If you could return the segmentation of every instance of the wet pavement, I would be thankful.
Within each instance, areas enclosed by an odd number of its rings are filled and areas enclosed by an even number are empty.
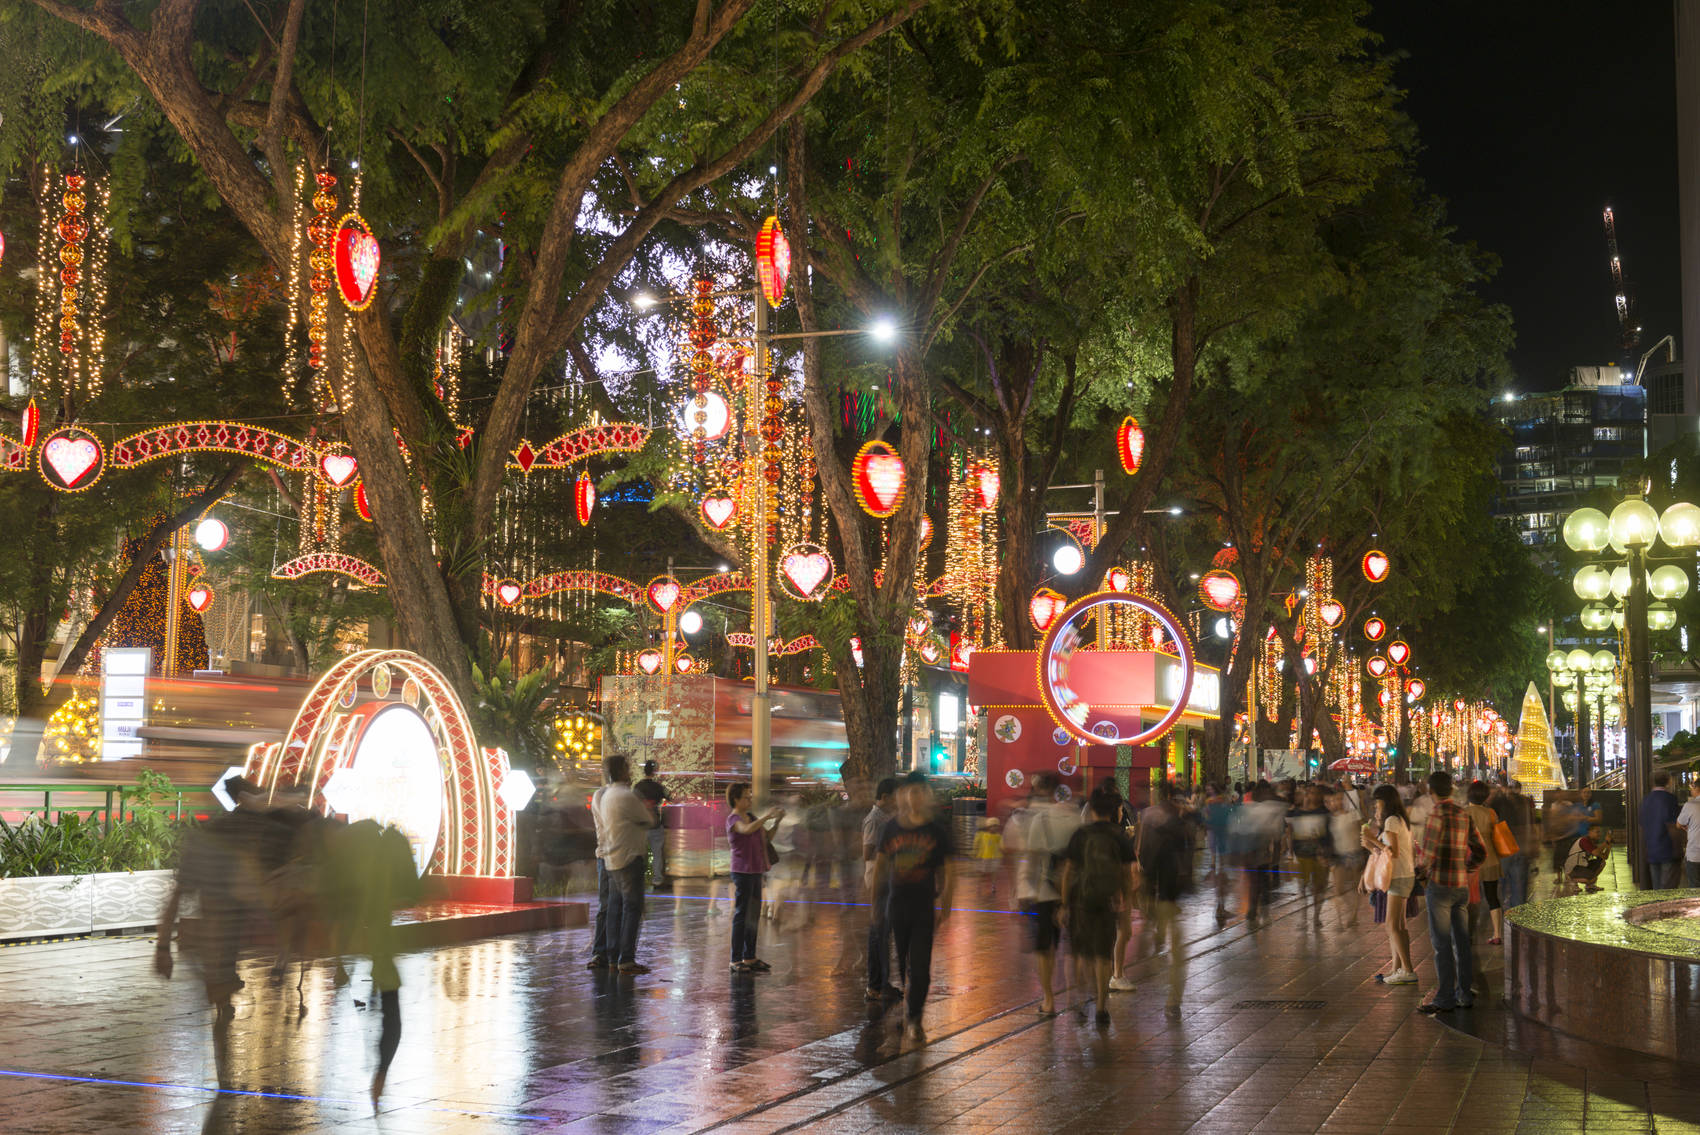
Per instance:
[[[762,922],[760,952],[775,968],[762,978],[729,974],[727,884],[694,883],[650,898],[639,955],[655,972],[634,978],[587,971],[589,929],[540,931],[414,952],[401,957],[403,1037],[379,1112],[367,1100],[379,1025],[362,964],[351,987],[334,988],[328,962],[310,969],[302,992],[267,981],[265,958],[246,961],[231,1042],[227,1090],[219,1090],[205,998],[186,967],[169,983],[150,973],[151,940],[104,938],[0,948],[0,1132],[658,1132],[901,1131],[1374,1132],[1464,1130],[1473,1132],[1700,1131],[1700,1099],[1690,1067],[1649,1061],[1524,1025],[1485,1000],[1446,1023],[1415,1013],[1426,986],[1384,987],[1373,981],[1388,952],[1365,907],[1357,929],[1344,929],[1334,908],[1318,929],[1287,888],[1264,929],[1217,925],[1207,890],[1188,900],[1184,918],[1191,959],[1182,1013],[1164,1015],[1168,958],[1146,957],[1131,968],[1140,989],[1112,996],[1112,1024],[1098,1029],[1077,994],[1057,1017],[1040,1016],[1023,918],[987,877],[970,877],[939,937],[923,1048],[900,1041],[901,1008],[867,1007],[860,976],[833,970],[860,951],[865,910],[823,887],[782,908],[790,926]],[[1420,976],[1433,979],[1422,919],[1412,926]]]

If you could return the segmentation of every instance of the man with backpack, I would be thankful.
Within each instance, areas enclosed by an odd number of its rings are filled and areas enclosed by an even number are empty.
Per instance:
[[[1074,832],[1067,847],[1059,889],[1062,913],[1076,954],[1093,975],[1097,1025],[1109,1024],[1108,1000],[1117,913],[1132,906],[1134,887],[1132,867],[1136,857],[1134,843],[1115,819],[1121,807],[1121,797],[1109,785],[1099,785],[1090,796],[1089,805],[1092,821]]]
[[[1157,787],[1156,802],[1141,813],[1136,846],[1137,861],[1152,902],[1157,950],[1161,951],[1167,937],[1169,961],[1169,990],[1165,1009],[1170,1017],[1178,1016],[1187,967],[1178,903],[1181,895],[1191,889],[1190,835],[1185,819],[1175,805],[1173,786],[1167,781]]]

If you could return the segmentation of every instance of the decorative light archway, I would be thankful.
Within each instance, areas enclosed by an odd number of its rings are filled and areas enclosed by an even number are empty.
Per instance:
[[[1162,605],[1142,595],[1104,590],[1078,599],[1055,618],[1038,651],[1038,688],[1042,704],[1058,726],[1083,744],[1140,746],[1165,735],[1188,709],[1195,674],[1193,649],[1182,622]],[[1123,604],[1158,621],[1176,645],[1182,684],[1158,723],[1126,736],[1108,722],[1100,722],[1091,730],[1086,726],[1092,707],[1069,686],[1069,665],[1075,651],[1084,641],[1080,630],[1086,616],[1096,608]]]
[[[479,749],[463,705],[444,676],[424,658],[409,651],[378,649],[357,652],[344,658],[318,679],[302,704],[283,742],[253,747],[244,772],[272,798],[280,791],[299,789],[309,793],[309,808],[329,813],[325,790],[335,772],[350,767],[358,728],[372,713],[369,702],[356,709],[364,682],[375,702],[411,706],[424,718],[437,745],[443,792],[442,823],[429,863],[432,872],[451,876],[511,877],[515,843],[513,811],[498,794],[510,771],[507,755],[500,749]],[[392,683],[392,670],[403,680]]]

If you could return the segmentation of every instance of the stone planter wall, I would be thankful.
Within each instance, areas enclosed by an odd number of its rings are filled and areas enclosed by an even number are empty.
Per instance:
[[[103,930],[154,926],[169,893],[175,872],[162,871],[0,879],[0,941],[90,933]]]

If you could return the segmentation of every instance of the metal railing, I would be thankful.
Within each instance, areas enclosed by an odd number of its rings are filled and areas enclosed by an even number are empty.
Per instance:
[[[127,810],[124,792],[136,790],[140,786],[132,783],[0,783],[0,815],[9,813],[38,814],[50,820],[69,812],[100,815],[104,830],[110,832],[114,817],[121,821],[136,810],[136,801],[131,800]],[[172,792],[156,794],[170,803],[154,804],[155,809],[168,809],[172,820],[185,818],[185,798],[204,797],[209,805],[217,805],[208,789],[178,788]],[[101,797],[103,802],[65,806],[64,798],[77,797]],[[10,797],[39,797],[42,803],[12,803]]]

